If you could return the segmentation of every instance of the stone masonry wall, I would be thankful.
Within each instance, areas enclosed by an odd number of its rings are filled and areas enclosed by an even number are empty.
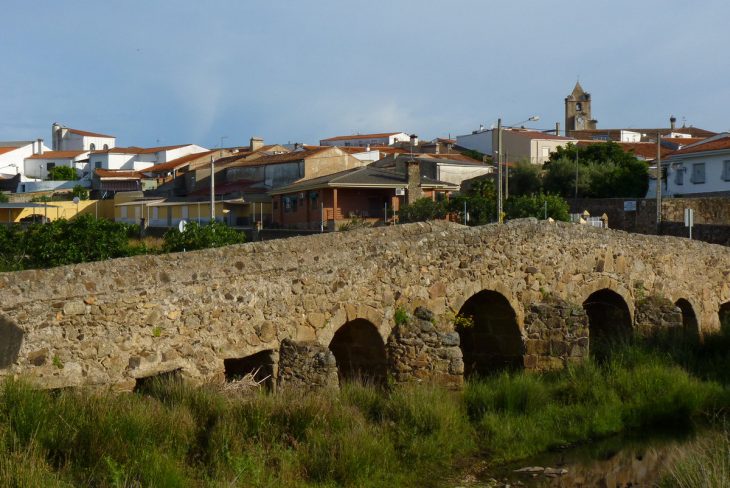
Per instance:
[[[279,357],[279,373],[278,384],[281,389],[306,389],[337,388],[339,383],[335,358],[333,353],[325,346],[313,342],[299,343],[286,339],[282,342]]]
[[[524,362],[525,368],[533,370],[543,370],[558,369],[568,365],[577,363],[588,357],[589,348],[588,329],[588,318],[584,309],[579,305],[572,304],[558,297],[548,296],[545,301],[530,305],[525,315],[525,331],[527,336],[525,340],[526,352]]]
[[[427,309],[419,307],[408,321],[395,326],[386,346],[389,368],[396,382],[401,383],[424,381],[455,387],[463,384],[464,365],[459,344],[459,335],[453,329],[451,324],[436,323],[436,317]]]
[[[195,252],[142,256],[40,270],[0,274],[0,338],[16,337],[18,347],[2,348],[1,376],[23,376],[43,387],[111,385],[120,389],[132,389],[137,378],[178,370],[188,381],[203,382],[222,377],[225,359],[244,358],[264,350],[279,350],[286,339],[328,347],[336,331],[347,322],[360,318],[370,321],[386,344],[395,326],[394,313],[401,306],[411,313],[420,305],[434,313],[436,323],[447,323],[470,297],[482,290],[492,290],[504,296],[514,310],[522,339],[527,340],[535,325],[530,307],[549,293],[571,304],[582,304],[592,292],[608,287],[624,299],[633,317],[639,294],[664,296],[673,303],[682,298],[691,303],[703,334],[719,329],[718,307],[730,299],[730,248],[676,238],[637,235],[570,224],[524,221],[470,228],[443,222],[412,224],[253,243]]]

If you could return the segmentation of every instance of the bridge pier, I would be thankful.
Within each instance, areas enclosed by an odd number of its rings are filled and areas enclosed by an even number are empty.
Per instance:
[[[397,383],[426,382],[439,384],[449,387],[460,387],[463,383],[464,364],[462,352],[459,346],[459,336],[457,332],[450,330],[451,324],[438,324],[432,312],[419,306],[414,312],[414,316],[406,322],[396,325],[391,333],[386,347],[390,374]]]
[[[524,365],[525,369],[537,371],[559,369],[571,364],[578,363],[588,358],[589,348],[589,335],[588,317],[585,311],[581,306],[570,303],[551,294],[542,302],[532,304],[528,309],[524,320],[525,336],[525,346]]]
[[[281,344],[279,352],[279,375],[277,385],[283,389],[301,389],[305,390],[338,388],[339,383],[335,356],[327,347],[315,342],[296,342],[286,338]]]

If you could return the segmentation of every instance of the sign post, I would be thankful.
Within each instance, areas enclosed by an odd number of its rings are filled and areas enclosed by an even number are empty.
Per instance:
[[[684,221],[685,227],[689,227],[689,238],[691,241],[692,237],[692,230],[694,222],[694,218],[693,217],[694,213],[693,209],[687,207],[684,211]]]

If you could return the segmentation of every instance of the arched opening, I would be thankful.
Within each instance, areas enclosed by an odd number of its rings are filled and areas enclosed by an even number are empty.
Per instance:
[[[6,368],[12,365],[18,358],[24,335],[24,331],[8,319],[0,316],[0,369]]]
[[[230,358],[224,360],[225,378],[227,382],[231,382],[244,380],[251,383],[250,386],[254,388],[253,382],[263,386],[268,389],[272,389],[274,385],[274,379],[276,375],[276,371],[277,361],[273,350],[264,350],[255,354],[241,358]]]
[[[683,331],[686,337],[696,339],[694,338],[699,338],[699,327],[696,315],[692,306],[688,300],[681,298],[674,303],[681,310],[682,316]]]
[[[355,319],[344,324],[335,334],[328,347],[335,356],[340,382],[356,380],[376,384],[381,384],[385,382],[387,370],[385,348],[384,343],[375,326],[370,322],[364,319]]]
[[[593,293],[583,302],[583,306],[588,316],[589,324],[589,350],[596,358],[605,358],[610,352],[611,347],[616,344],[628,340],[633,332],[629,308],[622,296],[609,289],[602,289]]]
[[[719,311],[720,329],[721,333],[727,336],[730,336],[730,301],[721,305]]]
[[[180,368],[169,371],[162,372],[145,377],[136,378],[133,392],[143,394],[149,394],[154,396],[156,390],[163,388],[170,383],[182,381],[181,373],[181,369]]]
[[[499,370],[519,368],[523,366],[524,345],[514,310],[507,299],[499,292],[484,290],[474,295],[466,301],[460,310],[455,325],[460,338],[460,345],[463,355],[465,376],[483,376]]]

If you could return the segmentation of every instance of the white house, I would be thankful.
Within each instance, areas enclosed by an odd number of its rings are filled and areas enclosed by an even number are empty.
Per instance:
[[[0,175],[5,175],[12,176],[17,174],[21,174],[21,181],[26,181],[25,168],[24,160],[35,154],[49,151],[50,149],[44,145],[41,138],[36,141],[0,141]]]
[[[388,133],[362,134],[342,136],[338,136],[320,140],[320,146],[351,146],[356,147],[379,146],[391,146],[399,142],[410,142],[410,136],[403,132],[392,132]]]
[[[543,165],[549,158],[551,153],[556,151],[558,147],[571,143],[577,143],[577,139],[569,137],[558,136],[553,134],[532,130],[519,128],[503,128],[502,133],[502,144],[505,161],[513,161],[528,160],[534,164]],[[467,149],[475,150],[487,155],[496,154],[498,134],[497,129],[481,129],[465,136],[457,136],[457,145]]]
[[[114,136],[91,132],[70,128],[54,123],[52,126],[52,149],[55,151],[78,151],[83,150],[87,151],[102,150],[113,148],[116,144],[116,137]]]
[[[56,151],[45,151],[25,157],[23,164],[25,177],[44,180],[48,179],[49,170],[57,166],[67,166],[76,169],[79,176],[82,176],[85,168],[87,168],[89,152],[84,150]]]
[[[666,196],[711,196],[730,195],[730,133],[722,133],[696,143],[688,145],[668,156],[663,162],[667,174],[666,188]]]
[[[192,154],[209,151],[205,148],[194,144],[183,144],[185,145],[168,146],[147,148],[133,147],[123,147],[92,151],[89,160],[89,169],[124,170],[140,171],[157,164],[163,163]]]

